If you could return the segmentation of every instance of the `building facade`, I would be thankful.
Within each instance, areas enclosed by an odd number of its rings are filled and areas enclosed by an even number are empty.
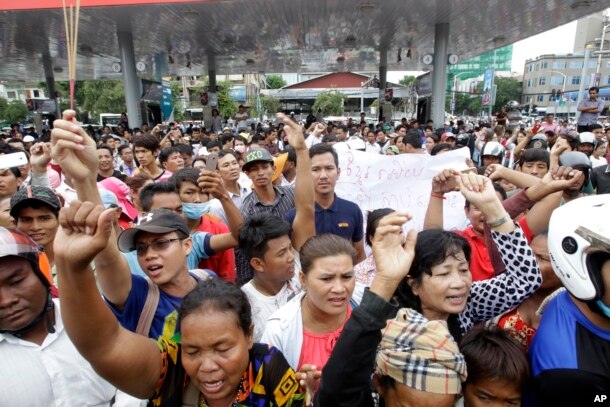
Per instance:
[[[534,59],[527,60],[524,67],[522,105],[529,105],[532,110],[535,106],[539,111],[542,109],[550,113],[564,114],[568,113],[572,115],[576,113],[576,102],[581,81],[584,81],[584,88],[588,89],[594,81],[594,75],[599,71],[600,98],[606,102],[606,106],[610,106],[610,95],[605,95],[610,89],[610,57],[602,58],[600,64],[597,57],[589,59],[584,76],[582,76],[585,56],[581,54],[550,54],[540,56]]]

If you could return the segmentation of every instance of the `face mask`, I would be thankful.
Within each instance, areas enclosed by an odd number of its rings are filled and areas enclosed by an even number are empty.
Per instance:
[[[239,146],[235,146],[234,150],[239,153],[242,154],[246,151],[246,147],[243,145],[237,145]]]
[[[202,203],[183,203],[182,206],[183,214],[189,219],[195,220],[199,219],[204,215],[208,213],[210,208],[210,201]]]

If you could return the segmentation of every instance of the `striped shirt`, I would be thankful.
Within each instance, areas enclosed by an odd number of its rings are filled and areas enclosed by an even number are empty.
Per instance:
[[[294,208],[295,204],[294,190],[291,187],[273,186],[276,196],[274,202],[270,204],[263,203],[260,201],[256,191],[254,190],[247,196],[243,200],[240,210],[244,219],[253,214],[266,213],[270,213],[283,219],[290,209]],[[235,250],[236,262],[236,267],[237,285],[241,286],[249,281],[253,277],[254,271],[249,262],[238,248]]]

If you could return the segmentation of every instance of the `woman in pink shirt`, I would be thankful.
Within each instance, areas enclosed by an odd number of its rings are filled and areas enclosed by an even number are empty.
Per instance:
[[[274,313],[268,320],[261,342],[270,344],[281,350],[292,367],[297,368],[305,364],[310,364],[321,370],[329,358],[334,346],[351,314],[351,299],[355,287],[354,266],[358,255],[351,242],[332,234],[325,234],[309,238],[300,250],[301,273],[300,279],[304,292],[300,294]]]

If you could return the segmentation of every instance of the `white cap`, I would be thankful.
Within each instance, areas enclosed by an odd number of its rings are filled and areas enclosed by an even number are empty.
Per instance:
[[[27,135],[23,138],[23,142],[27,143],[35,141],[35,138],[29,135]]]

